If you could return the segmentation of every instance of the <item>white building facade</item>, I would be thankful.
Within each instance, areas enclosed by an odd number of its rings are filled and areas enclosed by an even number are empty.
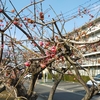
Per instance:
[[[80,63],[82,67],[88,68],[90,72],[93,76],[97,74],[100,74],[100,41],[95,43],[82,45],[79,47],[77,48],[82,52],[84,57],[86,58],[80,61],[82,62],[78,62]],[[97,19],[85,25],[70,33],[69,34],[71,35],[68,37],[77,41],[90,42],[96,41],[100,40],[100,18]],[[87,75],[87,73],[82,70],[80,70],[81,75]]]

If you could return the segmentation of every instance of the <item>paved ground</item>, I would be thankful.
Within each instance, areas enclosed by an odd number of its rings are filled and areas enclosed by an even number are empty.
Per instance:
[[[81,97],[85,95],[85,93],[84,89],[81,85],[81,84],[73,82],[67,82],[61,81],[57,89],[63,91],[68,92],[66,93],[71,93],[81,96]],[[49,80],[46,82],[42,80],[38,80],[37,84],[51,88],[53,84],[53,81],[51,80]],[[96,95],[90,100],[100,100],[100,95]],[[45,97],[42,95],[40,95],[37,100],[47,100],[46,97]]]
[[[46,100],[44,97],[40,96],[36,99],[39,100]]]
[[[77,95],[84,96],[79,93],[81,92],[85,93],[85,92],[81,85],[77,83],[73,82],[66,82],[62,81],[59,85],[57,89],[62,91],[69,92],[74,92],[74,94],[79,94]],[[51,88],[53,84],[53,81],[51,80],[46,81],[46,82],[43,80],[38,80],[37,84],[39,84],[43,86],[45,86]],[[37,100],[47,100],[47,97],[43,95],[40,95]],[[73,90],[73,88],[74,88],[74,89]]]

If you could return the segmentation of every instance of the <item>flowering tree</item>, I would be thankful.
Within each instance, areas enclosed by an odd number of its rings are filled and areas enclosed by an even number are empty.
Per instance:
[[[44,0],[38,1],[36,2],[35,0],[25,7],[18,11],[17,10],[11,1],[12,0],[4,0],[6,1],[1,0],[0,3],[0,33],[1,33],[0,40],[1,42],[0,47],[1,45],[0,52],[0,65],[1,73],[0,71],[1,77],[1,84],[4,84],[3,89],[2,87],[1,92],[6,89],[9,91],[7,98],[9,98],[11,94],[12,95],[14,96],[15,100],[20,98],[21,100],[25,99],[26,100],[30,100],[34,94],[33,93],[36,81],[40,72],[41,72],[46,68],[47,68],[52,76],[55,80],[53,87],[48,98],[48,100],[52,100],[56,89],[64,74],[66,72],[73,66],[77,80],[81,83],[86,91],[86,95],[84,96],[83,100],[88,100],[100,89],[95,89],[95,87],[92,87],[89,89],[83,79],[82,79],[80,74],[78,68],[80,68],[88,73],[89,76],[92,81],[95,82],[89,73],[88,70],[83,68],[78,62],[79,61],[80,61],[84,58],[81,51],[79,51],[79,45],[85,44],[91,44],[99,41],[100,40],[89,43],[90,42],[82,42],[82,35],[88,36],[87,35],[84,31],[84,34],[80,29],[80,34],[76,35],[78,36],[73,39],[69,34],[66,34],[66,29],[65,31],[64,25],[66,21],[63,18],[63,22],[57,15],[57,19],[52,18],[52,19],[48,21],[45,17],[45,14],[42,9],[42,2]],[[32,73],[32,77],[30,81],[29,88],[27,89],[24,85],[26,81],[25,82],[24,76],[29,73]],[[52,72],[52,70],[56,71],[59,75],[59,77],[55,76]],[[6,8],[6,5],[9,3],[12,7],[12,9]],[[40,3],[41,7],[38,11],[35,5],[37,5]],[[59,67],[60,64],[66,64],[66,67]],[[59,22],[61,25],[61,31],[58,26]],[[90,15],[91,19],[94,16]],[[32,8],[34,8],[34,11],[32,11]],[[64,30],[65,34],[62,34]],[[81,13],[82,11],[78,11]],[[52,6],[51,9],[53,10]],[[80,14],[79,15],[76,16],[80,16]],[[50,15],[47,16],[50,17]]]

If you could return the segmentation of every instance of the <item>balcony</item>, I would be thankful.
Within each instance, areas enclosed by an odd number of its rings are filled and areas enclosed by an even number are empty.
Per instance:
[[[85,65],[80,65],[83,67],[93,67],[96,66],[94,67],[100,66],[100,64],[89,64]]]
[[[100,51],[96,51],[98,52],[93,52],[82,55],[85,57],[88,56],[99,55],[100,55]]]

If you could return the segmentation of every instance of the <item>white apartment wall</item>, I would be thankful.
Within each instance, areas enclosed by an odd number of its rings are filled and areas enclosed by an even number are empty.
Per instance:
[[[92,68],[89,70],[90,74],[90,75],[95,76],[95,75],[100,74],[100,68],[99,70],[97,69]],[[83,70],[79,70],[80,74],[83,76],[88,76],[87,72]],[[72,73],[75,74],[75,72],[76,71],[72,70]]]
[[[87,69],[89,65],[92,65],[90,66],[90,73],[92,76],[95,76],[96,74],[100,74],[100,68],[99,67],[100,67],[100,65],[99,65],[100,63],[99,64],[97,59],[99,59],[100,57],[98,56],[96,57],[95,55],[93,59],[93,56],[92,57],[90,56],[90,58],[91,60],[88,60],[86,59],[86,61],[83,61],[83,65],[87,65]],[[90,31],[88,31],[88,33],[87,34],[89,35],[89,39],[88,39],[89,41],[97,40],[97,39],[100,39],[100,32],[95,32],[97,31],[100,30],[100,23],[99,22],[93,28],[92,27]],[[63,64],[61,63],[59,64],[57,63],[57,65],[54,65],[57,66],[57,67],[62,68],[62,67],[65,68],[65,67],[68,67],[66,66],[68,64],[64,63]],[[88,75],[87,72],[85,72],[84,70],[79,70],[81,75],[84,75],[87,76]],[[49,72],[46,70],[43,71],[44,74]],[[75,34],[72,34],[72,35],[75,35],[73,37],[75,37],[77,34],[75,33]],[[96,62],[92,62],[92,60],[95,60]],[[71,71],[75,74],[74,70]],[[89,29],[85,29],[85,31],[89,30]],[[56,74],[56,72],[54,70],[53,73],[55,73]],[[89,54],[90,52],[86,53]],[[83,66],[83,67],[86,67],[86,66]],[[91,34],[91,32],[93,33]],[[96,64],[98,64],[97,66]],[[94,66],[93,68],[92,66]],[[100,52],[99,50],[98,51]],[[94,58],[96,58],[94,59]],[[84,31],[84,30],[83,30]],[[70,35],[71,36],[71,35]],[[98,47],[97,47],[98,48]],[[90,48],[91,49],[91,48]],[[89,56],[89,55],[88,55]],[[95,66],[96,65],[96,66]]]
[[[92,33],[94,34],[90,35],[88,41],[91,41],[89,42],[94,41],[95,41],[100,39],[100,33]]]
[[[87,67],[87,69],[89,65],[90,67],[90,74],[94,76],[94,75],[99,74],[100,74],[100,67],[99,69],[100,65],[100,60],[97,59],[100,59],[100,42],[99,45],[95,46],[96,47],[96,51],[93,51],[91,45],[89,49],[87,49],[89,50],[85,52],[87,56],[85,57],[87,57],[85,61],[83,59],[82,63],[83,67]],[[87,26],[83,31],[82,29],[83,33],[85,31],[87,34],[89,38],[87,39],[86,40],[83,34],[83,38],[84,37],[83,41],[87,40],[89,42],[95,41],[99,39],[100,41],[100,20],[97,21],[99,22],[94,23],[96,22],[93,22],[95,25],[89,27]],[[73,37],[77,36],[77,33],[75,32],[71,32],[73,33],[69,36]],[[83,75],[87,75],[87,73],[82,70],[80,70],[80,74]],[[79,49],[82,50],[84,53],[85,49],[85,48],[81,48],[83,49]],[[93,56],[90,55],[94,54],[93,55]],[[80,32],[79,33],[80,35]],[[73,72],[74,74],[74,71]]]

